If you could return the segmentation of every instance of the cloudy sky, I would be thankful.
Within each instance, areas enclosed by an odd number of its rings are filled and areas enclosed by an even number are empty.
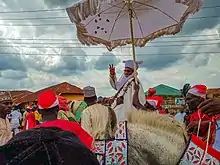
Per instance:
[[[0,0],[0,90],[12,89],[15,90],[20,89],[37,90],[41,88],[66,81],[81,87],[88,85],[96,86],[98,95],[105,95],[109,96],[115,94],[108,82],[108,64],[113,63],[116,67],[118,76],[122,73],[123,69],[122,60],[129,59],[130,50],[128,47],[122,48],[109,52],[102,46],[92,47],[87,47],[80,44],[77,40],[74,24],[70,23],[65,10],[41,11],[38,10],[63,9],[76,2],[73,0],[38,0],[34,1],[28,0]],[[139,70],[139,77],[145,89],[161,84],[166,84],[180,89],[184,83],[188,82],[192,84],[200,83],[207,84],[208,87],[220,87],[220,7],[220,0],[205,0],[204,7],[200,12],[188,19],[182,30],[178,35],[160,38],[148,44],[143,48],[137,48],[136,52],[138,61],[143,59],[144,63]],[[32,11],[37,10],[39,12],[12,12],[15,11]],[[54,17],[49,20],[48,17]]]

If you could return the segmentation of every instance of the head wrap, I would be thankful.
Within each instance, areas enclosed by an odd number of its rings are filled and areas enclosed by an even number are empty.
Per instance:
[[[81,142],[78,137],[74,134],[68,131],[64,131],[58,128],[45,128],[37,128],[22,132],[16,135],[5,145],[0,148],[0,152],[2,153],[4,158],[7,165],[18,165],[16,164],[25,165],[29,164],[34,165],[47,164],[58,165],[62,164],[69,165],[99,165],[99,164],[94,154],[83,144]],[[2,158],[0,164],[2,163]]]
[[[49,109],[55,107],[59,105],[59,101],[58,98],[52,91],[48,90],[43,92],[38,96],[38,108],[41,109]]]
[[[61,96],[57,96],[58,98],[59,104],[59,108],[60,110],[69,111],[68,102],[68,101],[65,97]]]
[[[207,88],[205,85],[197,85],[193,86],[190,90],[189,88],[188,93],[192,94],[196,96],[203,97],[201,98],[206,98]]]
[[[83,88],[84,97],[86,97],[87,98],[96,96],[96,92],[94,87],[90,86],[87,86]]]
[[[156,90],[152,88],[149,88],[148,91],[148,95],[151,96],[152,96],[156,94]]]
[[[128,61],[123,61],[124,64],[125,62],[125,68],[130,68],[134,70],[134,64],[133,60],[126,60]],[[136,61],[136,65],[137,69],[139,68],[139,64],[142,64],[144,62],[142,61]]]

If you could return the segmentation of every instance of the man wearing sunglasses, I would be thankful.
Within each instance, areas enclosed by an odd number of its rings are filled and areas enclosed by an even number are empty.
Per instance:
[[[109,65],[110,75],[110,85],[111,85],[113,89],[117,90],[117,92],[113,98],[111,106],[114,110],[117,116],[117,120],[120,121],[125,121],[126,119],[126,114],[130,111],[140,109],[144,109],[145,107],[146,101],[144,91],[142,85],[141,86],[139,79],[137,84],[135,83],[134,74],[134,64],[132,60],[128,60],[122,62],[126,64],[125,65],[124,72],[118,80],[117,79],[116,75],[115,68],[113,65]],[[139,64],[143,63],[143,61],[142,61],[137,61],[136,64],[138,70]]]

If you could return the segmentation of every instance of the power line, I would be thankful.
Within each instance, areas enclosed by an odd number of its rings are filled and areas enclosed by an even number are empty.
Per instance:
[[[70,19],[66,16],[62,16],[58,17],[37,17],[39,18],[35,17],[31,17],[17,18],[4,18],[0,19],[0,20],[5,21],[9,21],[24,20],[45,20],[60,19]],[[220,16],[205,16],[201,17],[193,17],[186,19],[188,20],[192,19],[193,20],[197,20],[209,18],[220,18]]]
[[[52,39],[44,38],[8,38],[4,37],[6,38],[0,38],[0,40],[30,40],[34,41],[37,40],[35,41],[40,40],[49,40],[53,41],[58,40],[58,41],[60,40],[64,41],[62,40],[69,41],[67,40],[71,41],[75,40],[78,41],[78,39],[70,38],[50,38]],[[207,34],[203,35],[173,35],[163,36],[161,37],[168,38],[187,38],[185,37],[193,38],[202,37],[206,37],[217,36],[217,34]]]
[[[211,41],[220,41],[220,38],[216,38],[218,39],[212,39],[206,40],[208,39],[198,40],[200,39],[194,40],[172,40],[168,41],[170,40],[164,41],[162,41],[150,42],[155,44],[160,43],[171,43],[175,42],[176,43],[191,42],[201,42],[206,41],[204,42]],[[64,41],[65,42],[45,42],[41,43],[37,42],[30,43],[32,42],[13,42],[13,44],[37,44],[35,45],[42,44],[48,44],[52,45],[59,44],[69,44],[82,45],[81,43],[77,43],[69,42],[68,43]],[[97,45],[92,45],[95,46]]]
[[[88,48],[106,48],[103,46],[104,47],[98,46],[93,47],[75,46],[58,46],[54,47],[42,46],[24,46],[18,45],[20,46],[15,45],[17,46],[9,45],[0,45],[0,47],[5,48],[60,48],[69,49]],[[210,46],[218,44],[220,44],[220,42],[216,43],[208,43],[198,44],[182,45],[178,44],[180,45],[150,45],[146,46],[146,48],[153,47],[153,48],[158,47],[183,47],[181,46],[186,47],[202,46]],[[124,46],[121,48],[126,48],[124,47],[131,48],[128,46]]]
[[[57,9],[44,9],[34,10],[30,10],[16,11],[2,11],[0,12],[1,14],[14,13],[29,13],[44,12],[51,12],[64,11],[67,9],[63,8],[59,8]],[[200,9],[209,9],[216,8],[220,8],[220,6],[218,5],[216,6],[205,6]]]
[[[45,54],[31,53],[14,53],[4,52],[0,52],[0,54],[9,55],[19,55],[36,56],[62,56],[60,57],[64,56],[79,57],[92,57],[107,56],[105,57],[110,56],[114,56],[114,55],[114,54],[100,55],[101,54],[97,55],[98,54],[91,55],[81,55],[65,54],[49,54],[43,53]],[[168,56],[185,55],[196,55],[201,54],[199,55],[204,54],[219,54],[220,56],[220,51],[218,52],[198,52],[182,53],[168,53],[152,54],[136,54],[136,56],[153,56],[157,55],[157,56],[159,55],[164,56]],[[121,55],[116,55],[115,56],[119,57],[131,56],[131,54],[125,54]]]

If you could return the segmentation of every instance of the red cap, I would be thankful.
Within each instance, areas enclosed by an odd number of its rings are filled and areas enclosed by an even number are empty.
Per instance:
[[[151,96],[152,96],[156,94],[156,90],[152,88],[149,88],[148,91],[148,95]]]
[[[204,85],[196,85],[192,87],[188,92],[188,93],[192,93],[191,94],[205,98],[206,96],[207,91],[207,87]]]
[[[47,109],[52,108],[59,105],[59,102],[57,96],[52,91],[48,90],[45,91],[39,94],[38,99],[38,108],[41,109]]]

